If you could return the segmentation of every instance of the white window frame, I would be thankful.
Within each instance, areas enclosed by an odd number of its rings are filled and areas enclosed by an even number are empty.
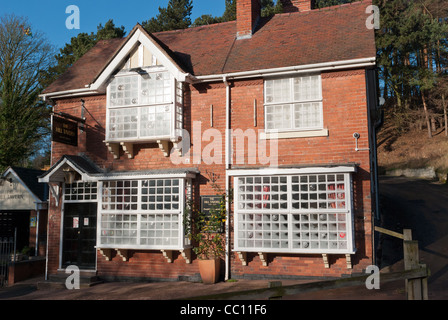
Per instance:
[[[138,181],[137,204],[137,210],[111,210],[103,208],[103,181],[98,182],[98,217],[97,240],[97,248],[108,249],[124,249],[147,250],[181,250],[192,247],[189,241],[185,234],[184,220],[186,197],[192,196],[188,193],[187,195],[185,190],[191,190],[191,178],[179,177],[151,177],[149,178],[141,178],[132,180],[126,179],[111,179],[106,181]],[[179,208],[168,210],[142,210],[142,196],[146,196],[142,192],[142,183],[148,180],[179,180]],[[176,221],[171,220],[170,223],[176,222],[178,226],[177,233],[177,243],[141,244],[141,238],[149,239],[149,236],[143,237],[141,232],[149,229],[142,229],[142,223],[147,223],[143,220],[143,216],[148,216],[151,215],[178,215]],[[136,234],[136,243],[115,244],[117,243],[102,243],[103,229],[103,222],[110,223],[114,221],[103,221],[103,215],[107,216],[114,215],[131,215],[136,216],[136,220],[131,222],[137,223]],[[164,221],[154,221],[160,223]]]
[[[63,202],[66,203],[77,203],[94,202],[98,202],[99,189],[98,184],[97,182],[77,181],[75,181],[75,182],[71,184],[67,184],[63,183]],[[67,192],[69,190],[73,190],[73,186],[76,184],[77,185],[77,189],[84,189],[84,192],[80,194],[78,194],[77,199],[66,199],[66,196],[74,194],[71,191],[68,195]],[[86,188],[90,189],[94,188],[96,189],[96,193],[91,192],[87,193],[86,192]],[[91,197],[88,199],[86,199],[85,195],[89,195]],[[82,199],[79,199],[79,195],[80,195],[82,194]],[[87,187],[86,184],[92,185]],[[95,196],[94,200],[91,196]]]
[[[282,173],[266,174],[257,173],[253,170],[242,170],[242,172],[232,174],[234,178],[234,252],[290,253],[319,254],[352,254],[356,251],[354,243],[354,225],[352,196],[353,190],[352,174],[348,171],[321,171],[313,170],[294,173],[286,170]],[[310,209],[294,209],[292,205],[293,200],[292,177],[299,175],[327,175],[331,174],[344,175],[345,201],[345,209],[331,208],[314,210]],[[257,177],[287,177],[287,207],[277,209],[242,209],[240,204],[239,177]],[[336,238],[338,249],[331,245],[329,240],[321,239],[324,234],[323,226],[329,229],[327,235],[330,239],[330,223],[334,221],[328,221],[330,217],[346,218],[342,221],[336,221],[337,227],[345,225],[345,230],[331,230],[333,237],[335,232],[342,239]],[[306,225],[311,229],[311,223],[318,225],[316,230],[309,230],[308,246],[302,246],[298,237],[295,233],[306,231],[301,227]],[[248,232],[251,230],[254,230],[254,236],[253,246],[248,246]],[[273,230],[279,225],[279,239],[274,239]],[[243,219],[251,214],[253,219],[247,222]],[[318,248],[312,245],[312,241],[320,242]],[[242,224],[253,223],[252,229]],[[310,222],[300,221],[306,217],[310,218]],[[320,243],[327,242],[327,247],[322,248]],[[318,238],[313,240],[313,231],[317,234]],[[268,246],[263,245],[263,240],[267,240]],[[280,222],[285,224],[283,231]],[[301,224],[298,230],[296,224]],[[328,222],[320,221],[325,218]],[[274,245],[274,240],[279,242]],[[273,221],[275,215],[277,220]]]
[[[177,138],[181,136],[180,130],[181,131],[183,124],[183,120],[178,118],[183,118],[183,101],[182,97],[183,93],[182,88],[182,84],[176,80],[174,76],[170,74],[171,80],[170,97],[170,101],[168,102],[149,104],[141,104],[117,106],[111,106],[111,88],[111,81],[107,84],[106,94],[107,98],[106,105],[106,142],[153,142],[159,140],[177,140]],[[158,107],[161,106],[169,106],[170,110],[170,123],[169,134],[163,135],[145,136],[141,136],[141,110],[146,107]],[[137,135],[134,137],[130,137],[110,138],[110,111],[115,109],[116,110],[137,109]],[[113,77],[115,78],[120,77],[139,76],[138,87],[138,91],[140,95],[141,87],[142,77],[139,73],[127,70],[120,72]],[[146,72],[151,75],[159,73],[170,73],[167,69],[163,67],[155,66],[157,67],[141,68]]]
[[[324,130],[323,115],[322,81],[321,74],[302,74],[304,75],[282,77],[268,78],[264,79],[264,106],[265,122],[264,120],[266,134],[273,133],[301,132],[314,131],[319,132],[318,136],[322,135]],[[318,126],[302,127],[295,127],[295,105],[301,104],[305,104],[307,103],[318,103],[320,110],[320,123]],[[318,77],[318,82],[319,86],[318,90],[319,96],[314,99],[299,100],[295,100],[294,95],[294,79],[299,78],[305,77],[309,77],[314,76]],[[291,128],[268,128],[268,121],[267,117],[268,113],[268,108],[275,106],[286,106],[287,104],[290,108],[290,114]],[[267,82],[275,80],[288,80],[290,83],[290,99],[284,101],[268,102],[267,91]]]

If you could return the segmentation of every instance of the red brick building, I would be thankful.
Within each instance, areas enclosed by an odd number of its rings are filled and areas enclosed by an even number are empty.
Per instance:
[[[54,114],[78,120],[79,124],[75,145],[52,141],[52,168],[39,179],[49,184],[51,192],[49,210],[48,263],[49,275],[74,263],[82,269],[93,270],[104,279],[193,279],[198,277],[198,260],[192,251],[192,245],[184,235],[185,204],[190,198],[199,205],[201,197],[215,195],[214,184],[227,191],[233,190],[233,203],[227,202],[226,235],[227,239],[223,273],[224,278],[252,278],[337,277],[361,272],[374,262],[373,227],[376,212],[376,174],[375,117],[377,106],[376,92],[374,31],[366,26],[368,1],[311,11],[311,1],[285,1],[285,13],[266,18],[261,18],[258,0],[238,0],[236,21],[173,31],[149,34],[139,24],[123,39],[101,41],[44,91],[42,97],[54,105]]]

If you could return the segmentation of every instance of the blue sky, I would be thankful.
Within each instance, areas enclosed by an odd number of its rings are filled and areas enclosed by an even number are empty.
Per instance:
[[[136,24],[154,17],[158,14],[158,8],[167,6],[168,0],[92,0],[26,0],[22,1],[18,0],[0,0],[0,16],[13,13],[18,16],[23,16],[28,18],[33,30],[38,30],[45,33],[50,42],[57,48],[63,47],[72,37],[76,37],[81,32],[96,32],[97,27],[100,23],[104,25],[109,19],[113,19],[116,26],[125,26],[126,35]],[[225,7],[225,0],[193,0],[193,6],[192,21],[204,14],[210,14],[214,16],[219,16],[223,14]],[[80,13],[80,29],[67,29],[65,23],[70,14],[66,14],[66,8],[70,5],[75,5],[79,7]]]

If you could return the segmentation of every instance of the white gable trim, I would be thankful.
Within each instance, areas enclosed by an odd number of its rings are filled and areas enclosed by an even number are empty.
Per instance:
[[[140,30],[137,28],[131,38],[126,43],[124,46],[103,71],[93,84],[90,85],[90,89],[96,91],[102,91],[108,80],[114,72],[126,59],[133,49],[141,44],[149,50],[178,81],[185,82],[189,75],[178,68],[178,66],[161,50],[157,44]]]
[[[124,63],[129,55],[135,48],[141,44],[154,55],[173,76],[178,82],[190,82],[191,75],[182,71],[177,65],[155,41],[148,36],[137,27],[125,44],[96,79],[94,82],[82,88],[39,95],[44,100],[57,98],[83,96],[105,93],[107,83],[112,74]]]
[[[3,174],[2,177],[6,177],[10,174],[14,176],[17,181],[21,184],[32,197],[35,201],[35,203],[41,203],[46,201],[41,201],[29,188],[24,182],[10,166]]]
[[[42,177],[37,180],[41,183],[63,182],[65,182],[64,181],[63,177],[57,177],[56,179],[52,179],[53,176],[61,170],[63,169],[63,168],[66,164],[69,166],[78,173],[81,177],[82,181],[91,182],[89,181],[94,181],[96,180],[92,180],[89,174],[78,169],[76,165],[72,163],[73,162],[68,159],[63,159],[56,167],[51,170],[51,172]]]

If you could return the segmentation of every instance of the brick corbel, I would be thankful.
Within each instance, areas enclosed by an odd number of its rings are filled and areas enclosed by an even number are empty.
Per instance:
[[[105,144],[107,147],[109,152],[113,154],[114,158],[114,159],[118,159],[120,154],[120,144],[116,143],[113,143],[105,142]]]
[[[108,249],[100,248],[98,250],[101,255],[105,257],[106,261],[111,261],[112,253],[112,249]]]
[[[130,160],[134,158],[134,154],[133,145],[132,143],[121,142],[120,145],[121,145],[123,150]]]

